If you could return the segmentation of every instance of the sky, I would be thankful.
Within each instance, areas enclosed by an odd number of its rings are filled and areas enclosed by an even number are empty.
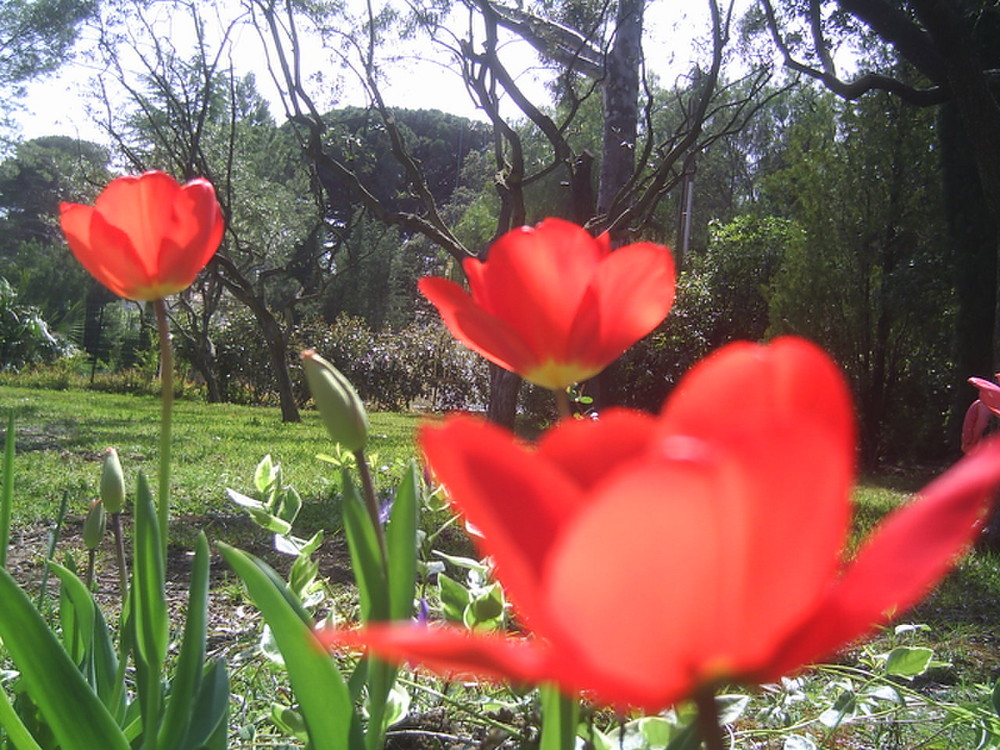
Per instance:
[[[29,85],[22,109],[15,117],[24,138],[58,134],[102,142],[107,138],[95,122],[101,117],[101,104],[90,92],[103,72],[95,64],[90,40],[85,37],[79,45],[76,59],[55,75]],[[482,113],[476,111],[457,73],[435,62],[422,59],[434,55],[427,45],[406,47],[401,43],[392,50],[401,58],[392,65],[386,82],[385,97],[388,105],[406,108],[435,108],[466,117],[483,119]],[[649,67],[663,78],[687,68],[694,56],[693,43],[696,37],[708,33],[707,5],[686,0],[651,0],[646,9],[646,56]],[[235,31],[234,65],[239,72],[254,72],[259,90],[269,101],[272,113],[278,122],[284,121],[284,112],[267,68],[261,42],[255,30],[245,26]],[[520,40],[506,43],[502,53],[519,72],[518,79],[535,101],[545,98],[544,77],[537,71],[537,61],[529,45]],[[180,47],[191,34],[191,28],[182,15],[162,13],[155,21],[157,33]],[[338,97],[319,102],[321,109],[337,106],[365,104],[363,93],[351,75],[341,77]],[[316,61],[315,69],[306,73],[327,77],[337,70],[318,41],[314,39],[309,57]],[[222,0],[214,4],[222,12],[239,0]],[[112,75],[103,73],[105,80],[111,86]]]

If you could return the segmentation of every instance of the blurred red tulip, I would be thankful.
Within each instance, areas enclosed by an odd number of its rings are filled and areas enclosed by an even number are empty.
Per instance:
[[[187,288],[218,249],[224,230],[222,214],[211,183],[200,178],[181,185],[165,173],[152,171],[139,176],[126,176],[113,180],[98,197],[94,206],[66,203],[60,205],[60,222],[73,254],[94,277],[117,295],[126,298],[145,301],[159,299]]]
[[[472,296],[456,283],[440,278],[425,277],[418,282],[421,292],[435,305],[452,334],[465,345],[500,366],[518,373],[529,381],[551,389],[561,389],[598,374],[631,345],[654,329],[666,316],[674,300],[675,275],[672,257],[666,247],[647,243],[634,243],[612,252],[606,234],[595,239],[581,227],[559,219],[547,219],[534,227],[523,227],[507,233],[492,245],[485,262],[470,258],[463,263]]]
[[[422,447],[437,477],[446,485],[458,510],[481,531],[480,551],[489,556],[531,638],[489,635],[448,627],[390,624],[320,634],[331,645],[369,648],[387,660],[421,663],[442,673],[476,674],[530,683],[554,681],[568,690],[584,690],[602,704],[658,710],[700,690],[729,682],[768,682],[828,655],[910,607],[940,579],[975,532],[993,486],[1000,481],[1000,443],[986,443],[886,520],[852,560],[847,552],[855,448],[852,405],[843,377],[823,351],[799,339],[779,339],[768,347],[735,343],[702,362],[682,381],[658,418],[626,410],[608,411],[597,421],[565,421],[542,437],[536,449],[520,444],[502,429],[461,415],[422,430]]]

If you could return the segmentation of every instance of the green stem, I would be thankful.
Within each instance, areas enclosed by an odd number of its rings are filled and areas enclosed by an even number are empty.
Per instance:
[[[169,510],[169,496],[171,435],[173,396],[173,362],[169,326],[164,299],[158,299],[153,302],[156,313],[160,346],[160,363],[161,401],[162,405],[159,446],[158,498],[157,518],[161,532],[162,555],[165,563],[167,550]]]
[[[125,557],[124,542],[121,527],[121,513],[112,513],[110,516],[110,523],[115,546],[116,560],[118,570],[120,597],[123,609],[125,606],[128,589],[128,575]]]
[[[571,750],[575,747],[580,704],[578,698],[566,696],[555,685],[544,685],[540,687],[542,706],[542,726],[539,750]]]
[[[567,392],[565,389],[558,389],[553,391],[555,399],[558,415],[560,419],[568,417],[572,414],[569,400]]]
[[[695,694],[694,699],[697,709],[697,719],[698,729],[706,750],[725,750],[719,726],[719,717],[715,699],[714,691],[710,689],[702,689]]]
[[[364,451],[360,449],[354,452],[362,485],[362,493],[367,511],[374,527],[383,565],[383,570],[388,574],[388,557],[384,531],[379,518],[379,507],[371,472]]]

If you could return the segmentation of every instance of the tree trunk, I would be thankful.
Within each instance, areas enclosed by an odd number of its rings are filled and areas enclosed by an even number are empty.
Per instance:
[[[513,429],[515,424],[517,403],[522,380],[519,376],[490,362],[489,366],[490,380],[490,391],[487,415],[489,420],[499,425]]]
[[[233,295],[250,309],[261,328],[267,347],[275,380],[275,386],[279,396],[279,402],[283,422],[299,422],[301,419],[294,395],[293,387],[287,360],[288,338],[283,328],[268,308],[263,299],[254,292],[252,285],[229,258],[217,255],[216,260],[220,273],[220,278]]]
[[[606,59],[606,75],[603,87],[604,116],[602,156],[597,202],[598,215],[611,217],[607,215],[618,207],[614,205],[617,194],[628,182],[634,172],[638,116],[639,69],[642,56],[641,43],[645,0],[619,0],[614,41]]]

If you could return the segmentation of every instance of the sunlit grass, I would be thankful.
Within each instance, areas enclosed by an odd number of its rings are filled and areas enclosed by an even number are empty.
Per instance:
[[[82,514],[90,498],[96,495],[103,451],[109,445],[118,449],[130,488],[140,471],[155,480],[160,408],[157,398],[81,391],[51,391],[0,386],[0,413],[13,408],[17,423],[14,524],[53,519],[64,491],[70,493],[71,515]],[[226,487],[249,493],[255,465],[268,453],[283,466],[286,481],[295,486],[307,503],[330,499],[339,485],[338,470],[316,457],[334,450],[315,412],[302,411],[303,423],[282,424],[277,409],[183,401],[175,402],[173,434],[172,513],[176,516],[209,516],[236,512],[225,496]],[[379,465],[387,472],[413,455],[413,434],[421,419],[415,414],[372,413],[370,451],[379,455]]]

